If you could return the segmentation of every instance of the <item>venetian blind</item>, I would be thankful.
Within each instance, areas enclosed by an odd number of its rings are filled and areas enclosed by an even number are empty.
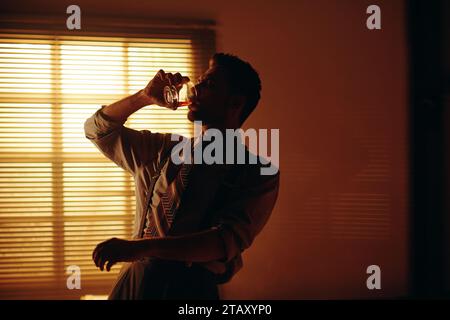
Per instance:
[[[205,52],[189,35],[164,37],[93,37],[46,35],[0,34],[0,298],[77,298],[86,294],[107,294],[121,266],[115,266],[110,273],[100,272],[91,261],[91,254],[96,244],[111,237],[129,238],[132,232],[135,207],[134,183],[131,176],[102,155],[84,135],[83,122],[102,105],[113,102],[144,87],[154,74],[161,68],[168,72],[180,72],[195,79],[201,70]],[[161,132],[173,132],[189,136],[192,132],[192,124],[186,119],[186,110],[181,109],[174,111],[154,106],[147,106],[130,117],[124,125],[137,130],[145,129]],[[81,271],[81,290],[67,290],[67,268],[72,265],[79,266]]]

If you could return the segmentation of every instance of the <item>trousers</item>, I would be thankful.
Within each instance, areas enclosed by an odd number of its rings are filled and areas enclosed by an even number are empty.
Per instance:
[[[155,300],[219,300],[218,288],[212,272],[199,265],[193,264],[189,267],[183,262],[171,261],[155,259],[144,259],[133,262],[124,264],[110,293],[108,299],[113,300],[144,300],[148,299]]]

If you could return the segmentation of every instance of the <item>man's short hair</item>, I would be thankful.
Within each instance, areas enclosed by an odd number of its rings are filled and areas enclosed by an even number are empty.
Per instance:
[[[214,64],[221,67],[224,67],[228,73],[230,89],[232,94],[242,95],[246,98],[246,102],[241,114],[240,117],[241,124],[244,122],[256,107],[260,99],[261,81],[258,74],[250,64],[234,55],[222,53],[215,53],[211,59]]]

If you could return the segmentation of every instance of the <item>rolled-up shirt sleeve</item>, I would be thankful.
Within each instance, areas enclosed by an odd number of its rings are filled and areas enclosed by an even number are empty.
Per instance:
[[[134,175],[139,167],[148,163],[157,157],[164,144],[165,138],[165,134],[155,133],[145,130],[135,130],[124,126],[123,122],[116,121],[104,114],[102,110],[106,106],[103,106],[84,122],[84,127],[85,137],[91,141],[99,150],[104,155],[120,167]]]
[[[215,227],[219,229],[219,233],[223,242],[224,249],[226,257],[222,262],[229,262],[250,246],[255,238],[261,231],[267,222],[273,210],[278,196],[279,186],[279,173],[253,186],[236,191],[234,196],[221,211],[218,223]]]

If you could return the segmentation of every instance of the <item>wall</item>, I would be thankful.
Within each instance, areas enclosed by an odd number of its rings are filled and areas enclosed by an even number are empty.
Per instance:
[[[407,286],[407,238],[408,234],[407,205],[407,70],[405,32],[405,6],[403,1],[286,1],[211,1],[201,0],[181,1],[98,1],[76,0],[84,15],[133,18],[175,18],[210,19],[217,20],[218,49],[236,54],[250,61],[260,73],[263,83],[262,101],[245,127],[280,128],[281,187],[279,200],[267,227],[244,256],[244,269],[222,290],[225,298],[272,298],[277,299],[318,298],[393,297],[406,295]],[[66,8],[72,1],[2,1],[2,13],[39,15],[64,14]],[[382,31],[369,31],[365,26],[367,5],[377,3],[382,9]],[[366,267],[373,264],[380,265],[382,272],[382,291],[369,291],[366,287]]]

